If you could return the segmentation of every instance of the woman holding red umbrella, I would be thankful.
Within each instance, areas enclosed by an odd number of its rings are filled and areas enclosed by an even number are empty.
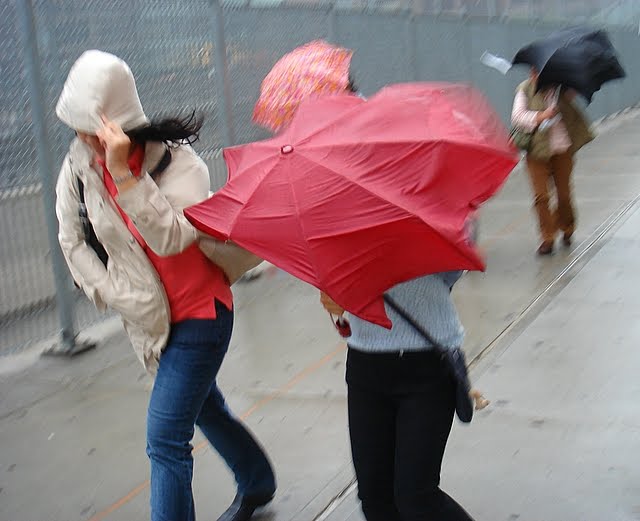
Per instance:
[[[298,106],[304,99],[283,100],[287,82],[278,89],[274,79],[255,109],[256,120],[281,133],[267,141],[224,150],[230,176],[228,185],[206,202],[187,210],[187,216],[198,228],[219,238],[232,241],[323,290],[321,303],[333,315],[342,315],[347,307],[351,318],[347,367],[349,425],[353,458],[363,510],[368,521],[473,521],[460,505],[439,488],[441,466],[455,411],[462,421],[470,421],[472,406],[462,351],[463,331],[450,292],[463,271],[445,271],[482,268],[466,224],[480,204],[496,192],[517,161],[503,126],[484,98],[467,87],[440,84],[395,86],[364,102],[352,96],[333,96]],[[300,68],[293,75],[280,70],[278,77],[300,79]],[[348,67],[340,82],[342,92],[348,89]]]
[[[395,286],[385,294],[386,314],[394,325],[390,330],[350,314],[350,322],[340,318],[337,323],[342,335],[348,337],[347,373],[349,427],[352,454],[363,512],[368,521],[473,521],[459,504],[440,489],[440,470],[456,407],[455,383],[443,360],[442,349],[454,351],[462,345],[464,332],[451,296],[451,290],[463,271],[458,271],[424,276]],[[305,98],[342,91],[355,92],[356,88],[349,73],[350,51],[326,46],[322,53],[322,47],[312,43],[284,57],[265,80],[261,97],[254,112],[254,120],[278,132],[288,126],[298,106]],[[329,313],[341,317],[346,311],[322,291],[321,302]],[[314,73],[323,67],[309,66],[318,60],[333,74],[326,74],[324,84]],[[313,71],[312,80],[304,81],[304,70]],[[470,233],[475,236],[477,224],[472,216]],[[289,89],[283,78],[294,78]]]

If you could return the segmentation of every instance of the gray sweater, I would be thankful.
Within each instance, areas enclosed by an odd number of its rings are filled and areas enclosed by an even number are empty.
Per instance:
[[[463,272],[448,272],[425,276],[397,285],[387,292],[397,304],[427,330],[431,336],[445,347],[461,347],[464,337],[464,332],[450,293],[452,287]],[[390,330],[350,315],[350,319],[352,334],[348,341],[349,346],[360,351],[373,352],[394,352],[427,350],[432,347],[416,330],[386,305],[386,311],[394,326]]]

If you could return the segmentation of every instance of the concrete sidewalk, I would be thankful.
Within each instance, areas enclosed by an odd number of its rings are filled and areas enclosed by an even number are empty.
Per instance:
[[[603,226],[640,194],[640,157],[636,150],[640,135],[640,115],[634,111],[602,126],[602,135],[581,154],[575,177],[580,223],[575,248],[542,260],[532,255],[538,243],[530,210],[530,194],[524,171],[516,170],[502,193],[483,210],[480,234],[490,264],[486,274],[467,274],[454,291],[467,332],[466,349],[471,359],[485,352],[474,373],[495,405],[468,429],[456,428],[445,471],[445,484],[479,519],[591,521],[634,520],[632,494],[640,485],[636,471],[630,468],[639,425],[628,415],[636,402],[630,386],[636,382],[631,373],[636,356],[630,346],[635,338],[632,314],[640,309],[633,301],[636,277],[630,267],[620,272],[620,278],[608,284],[596,261],[617,244],[611,263],[633,262],[622,247],[640,246],[633,231],[637,213],[619,232],[627,235],[622,244],[613,239],[584,267],[584,262],[602,243]],[[73,360],[41,359],[30,353],[0,360],[0,517],[1,521],[141,521],[148,518],[148,465],[144,451],[145,412],[149,384],[116,321],[111,321],[89,332],[103,341],[98,350]],[[275,270],[255,283],[235,286],[238,313],[232,347],[220,374],[220,384],[234,410],[245,418],[268,449],[278,472],[280,486],[276,500],[259,519],[311,521],[332,504],[331,520],[347,519],[357,509],[352,495],[331,503],[352,482],[343,379],[344,348],[318,303],[318,292]],[[194,488],[199,520],[216,519],[235,494],[230,476],[214,452],[196,438]],[[582,270],[556,298],[547,302],[548,286],[579,258]],[[552,286],[556,289],[576,273],[569,270]],[[591,271],[595,274],[580,287],[577,282]],[[577,284],[576,293],[562,297]]]
[[[495,348],[476,364],[473,374],[478,386],[494,401],[492,407],[480,413],[469,428],[456,424],[443,469],[443,488],[459,500],[477,520],[510,521],[640,521],[640,417],[638,413],[640,353],[640,274],[637,268],[640,255],[640,204],[636,204],[616,222],[614,227],[547,290],[537,303]],[[364,521],[353,487],[344,498],[333,503],[322,518],[326,521]]]

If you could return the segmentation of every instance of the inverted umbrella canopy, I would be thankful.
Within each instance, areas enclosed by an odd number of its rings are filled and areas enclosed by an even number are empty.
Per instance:
[[[382,297],[385,291],[401,282],[432,273],[462,269],[477,270],[485,268],[482,259],[469,240],[466,226],[469,214],[497,191],[519,159],[501,122],[484,97],[469,86],[445,84],[410,84],[389,87],[367,101],[350,95],[330,96],[302,103],[290,126],[276,138],[225,150],[224,155],[229,171],[229,182],[209,200],[184,211],[194,226],[221,239],[229,239],[327,293],[353,315],[390,328]]]
[[[319,39],[297,48],[280,59],[262,82],[260,96],[254,108],[253,117],[254,122],[273,131],[278,131],[288,125],[300,103],[310,97],[345,92],[349,83],[349,71],[353,51],[334,46]]]
[[[559,85],[574,89],[590,102],[594,94],[605,82],[625,77],[625,73],[616,56],[615,50],[606,32],[585,27],[575,27],[556,32],[541,40],[532,43],[519,50],[513,61],[514,64],[527,64],[536,68],[539,73],[538,89]]]
[[[517,53],[513,60],[513,64],[527,64],[536,68],[539,72],[543,70],[547,63],[558,49],[566,46],[589,41],[598,43],[601,47],[605,47],[610,44],[609,39],[603,31],[595,30],[586,26],[578,26],[564,29],[554,32],[521,48]]]

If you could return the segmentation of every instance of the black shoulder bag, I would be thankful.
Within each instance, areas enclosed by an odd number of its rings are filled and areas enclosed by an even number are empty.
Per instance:
[[[468,423],[472,420],[474,408],[474,400],[471,395],[471,387],[468,375],[464,353],[460,347],[451,349],[447,348],[438,342],[400,306],[389,295],[385,294],[384,301],[415,330],[437,350],[453,380],[455,388],[456,402],[455,410],[458,417],[463,423]]]
[[[104,247],[98,239],[92,224],[88,216],[85,200],[84,191],[84,185],[79,176],[76,176],[78,190],[80,199],[78,211],[80,220],[83,230],[86,244],[93,249],[96,254],[106,268],[109,256]],[[155,168],[148,174],[153,178],[164,172],[171,162],[171,151],[166,147],[163,157]]]
[[[83,230],[85,243],[92,248],[102,263],[106,268],[108,261],[108,255],[102,244],[99,242],[92,224],[89,219],[86,207],[84,193],[84,185],[80,178],[81,177],[76,177],[80,200],[78,212],[80,220]]]

